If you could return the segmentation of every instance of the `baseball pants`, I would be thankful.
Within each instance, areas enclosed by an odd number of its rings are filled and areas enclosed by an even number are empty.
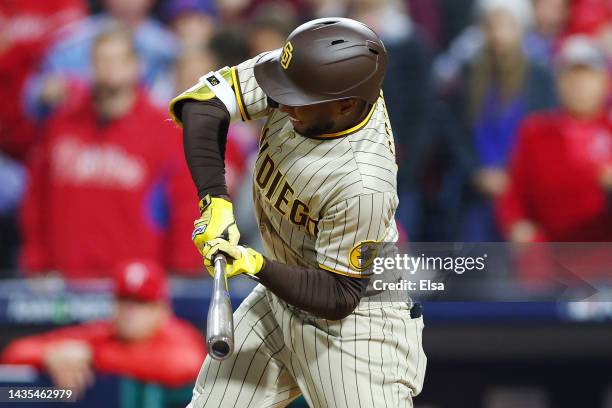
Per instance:
[[[411,318],[408,304],[400,302],[390,304],[363,301],[353,313],[340,321],[320,319],[290,306],[259,284],[234,313],[235,335],[235,352],[227,359],[219,362],[207,355],[195,384],[192,401],[187,408],[252,408],[284,407],[303,393],[309,406],[316,408],[340,408],[371,407],[408,408],[413,406],[412,397],[421,391],[425,372],[426,357],[422,348],[423,318]]]

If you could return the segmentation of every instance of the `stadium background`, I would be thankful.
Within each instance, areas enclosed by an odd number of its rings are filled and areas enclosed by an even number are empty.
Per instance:
[[[558,217],[541,221],[554,226],[565,224],[561,231],[531,233],[513,229],[506,202],[523,198],[509,187],[514,176],[510,168],[521,126],[531,114],[559,108],[556,59],[565,41],[575,35],[587,35],[612,57],[612,3],[608,0],[295,0],[277,1],[255,0],[46,0],[3,1],[0,5],[0,322],[0,349],[21,336],[110,315],[112,310],[109,272],[119,256],[111,252],[92,266],[70,260],[37,262],[26,247],[34,234],[45,234],[69,254],[80,249],[61,247],[61,240],[88,240],[95,246],[108,247],[108,237],[94,233],[98,226],[83,224],[75,237],[27,224],[34,214],[46,216],[46,194],[31,194],[32,173],[44,178],[45,173],[34,173],[31,164],[48,134],[50,121],[63,109],[78,104],[91,79],[88,53],[77,51],[101,26],[100,13],[130,26],[143,43],[135,48],[145,65],[140,82],[152,104],[163,107],[170,96],[197,80],[198,75],[220,66],[233,65],[260,52],[282,46],[287,34],[302,21],[319,16],[348,16],[367,22],[382,36],[391,58],[384,89],[398,149],[400,207],[397,214],[404,241],[421,242],[610,242],[612,237],[611,208],[604,205],[597,212],[576,210],[588,206],[592,191],[610,197],[611,152],[600,161],[601,183],[567,179],[563,207],[545,192],[532,199],[542,212]],[[539,297],[509,302],[496,276],[482,276],[474,301],[450,302],[426,300],[424,346],[429,358],[424,392],[415,401],[418,408],[465,407],[612,407],[612,302],[559,302]],[[175,313],[203,330],[211,281],[203,275],[189,240],[189,220],[178,227],[171,224],[195,218],[197,200],[193,191],[169,196],[160,212],[143,205],[144,218],[156,224],[149,235],[126,236],[121,225],[111,240],[130,246],[136,242],[173,240],[172,253],[158,258],[172,277],[171,294]],[[243,238],[258,248],[258,229],[251,212],[249,167],[256,152],[258,123],[240,124],[230,129],[227,165],[229,181]],[[81,406],[156,406],[165,394],[169,406],[181,406],[189,394],[188,386],[173,393],[156,386],[100,373]],[[0,384],[49,384],[49,378],[29,367],[0,366]],[[542,179],[556,186],[569,158],[556,157]],[[237,278],[231,287],[234,306],[248,293],[251,283]],[[530,278],[519,268],[508,268],[502,281],[509,287]],[[609,102],[597,133],[611,145]],[[612,272],[607,264],[596,278],[604,287],[611,282]],[[53,216],[86,221],[87,215],[60,211]],[[142,156],[161,148],[143,137]],[[112,225],[120,215],[95,208]],[[515,28],[496,32],[492,27],[509,25]],[[551,145],[535,153],[545,155]],[[482,293],[493,293],[485,303]],[[86,193],[73,199],[91,199]]]

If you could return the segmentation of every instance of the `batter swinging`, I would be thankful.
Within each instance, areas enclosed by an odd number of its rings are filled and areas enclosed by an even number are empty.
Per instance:
[[[372,301],[369,266],[376,255],[377,243],[398,240],[394,216],[397,205],[394,140],[381,89],[388,58],[381,40],[367,25],[346,18],[327,18],[307,22],[293,31],[282,49],[262,54],[241,64],[204,75],[198,84],[176,97],[169,106],[173,119],[183,127],[186,159],[201,199],[201,217],[196,221],[193,239],[212,274],[212,258],[219,250],[228,256],[227,275],[247,274],[260,283],[235,312],[235,354],[222,362],[206,357],[198,378],[189,407],[283,407],[302,394],[311,407],[412,407],[412,398],[421,391],[427,361],[421,346],[422,316],[411,311],[411,302]],[[225,183],[223,158],[228,125],[232,119],[248,120],[265,118],[254,175],[254,204],[265,248],[265,256],[239,243],[239,237]]]

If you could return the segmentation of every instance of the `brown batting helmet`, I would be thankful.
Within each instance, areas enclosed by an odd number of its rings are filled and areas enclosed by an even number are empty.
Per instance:
[[[383,43],[374,31],[364,24],[348,18],[322,18],[305,23],[295,29],[288,37],[285,46],[263,56],[256,64],[254,70],[257,82],[267,95],[276,102],[290,106],[301,106],[349,98],[358,98],[373,104],[379,96],[387,63],[387,54]]]

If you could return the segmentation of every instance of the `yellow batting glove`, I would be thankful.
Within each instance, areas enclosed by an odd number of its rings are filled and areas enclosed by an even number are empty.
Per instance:
[[[203,255],[206,243],[216,238],[224,238],[233,245],[237,245],[239,241],[240,235],[234,217],[233,210],[233,206],[231,202],[222,198],[206,195],[199,203],[201,217],[194,221],[194,230],[192,234],[192,239],[199,252]]]
[[[226,277],[229,278],[241,274],[255,275],[263,268],[264,262],[263,256],[258,252],[251,248],[238,245],[233,245],[220,237],[209,242],[206,246],[204,253],[204,265],[212,276],[214,276],[214,257],[219,252],[225,255],[227,259],[226,271]]]

